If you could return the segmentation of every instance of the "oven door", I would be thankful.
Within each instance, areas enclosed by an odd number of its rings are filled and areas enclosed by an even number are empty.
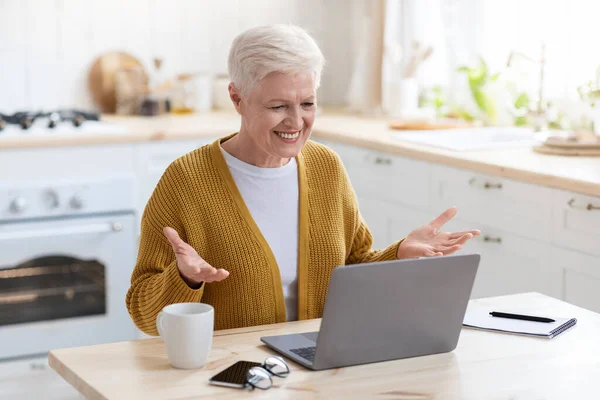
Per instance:
[[[0,224],[0,358],[4,358],[44,353],[52,349],[135,339],[138,335],[126,309],[125,298],[135,260],[136,244],[133,213],[110,214],[111,215]]]

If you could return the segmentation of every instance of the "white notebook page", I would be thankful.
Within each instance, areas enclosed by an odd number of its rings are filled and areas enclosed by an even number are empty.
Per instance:
[[[537,336],[551,338],[559,334],[563,331],[576,323],[576,319],[572,318],[561,318],[549,315],[535,315],[537,316],[550,318],[556,321],[548,323],[495,317],[490,316],[489,311],[497,311],[510,313],[510,311],[504,310],[493,310],[485,308],[475,307],[469,307],[465,315],[463,325],[469,327],[481,329],[498,331],[502,332]]]

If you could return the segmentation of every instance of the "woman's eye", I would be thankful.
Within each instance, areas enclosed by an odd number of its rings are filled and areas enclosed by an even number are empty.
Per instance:
[[[277,106],[271,107],[271,109],[276,110],[282,109],[286,106],[283,105],[279,105],[281,106]]]
[[[311,102],[306,102],[301,104],[305,107],[311,107],[315,104]]]

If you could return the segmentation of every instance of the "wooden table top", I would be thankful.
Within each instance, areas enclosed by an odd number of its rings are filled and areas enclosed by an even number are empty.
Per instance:
[[[450,353],[314,372],[306,369],[290,361],[291,373],[287,378],[274,378],[274,386],[268,390],[245,390],[213,386],[207,382],[210,377],[238,360],[262,361],[273,352],[260,342],[260,336],[317,330],[321,320],[312,320],[220,331],[215,333],[212,350],[207,365],[199,370],[176,370],[169,365],[164,344],[159,338],[50,351],[49,362],[52,368],[89,399],[228,399],[251,398],[292,399],[397,399],[414,400],[437,399],[514,399],[597,399],[600,392],[600,315],[537,293],[526,293],[471,301],[470,306],[482,306],[525,313],[578,318],[578,324],[552,340],[476,330],[464,328],[456,349]]]

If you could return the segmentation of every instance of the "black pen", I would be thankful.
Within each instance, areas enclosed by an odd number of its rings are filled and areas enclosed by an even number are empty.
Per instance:
[[[555,320],[549,318],[532,316],[516,314],[505,313],[501,312],[490,312],[489,314],[494,317],[523,320],[548,323],[555,322]]]

